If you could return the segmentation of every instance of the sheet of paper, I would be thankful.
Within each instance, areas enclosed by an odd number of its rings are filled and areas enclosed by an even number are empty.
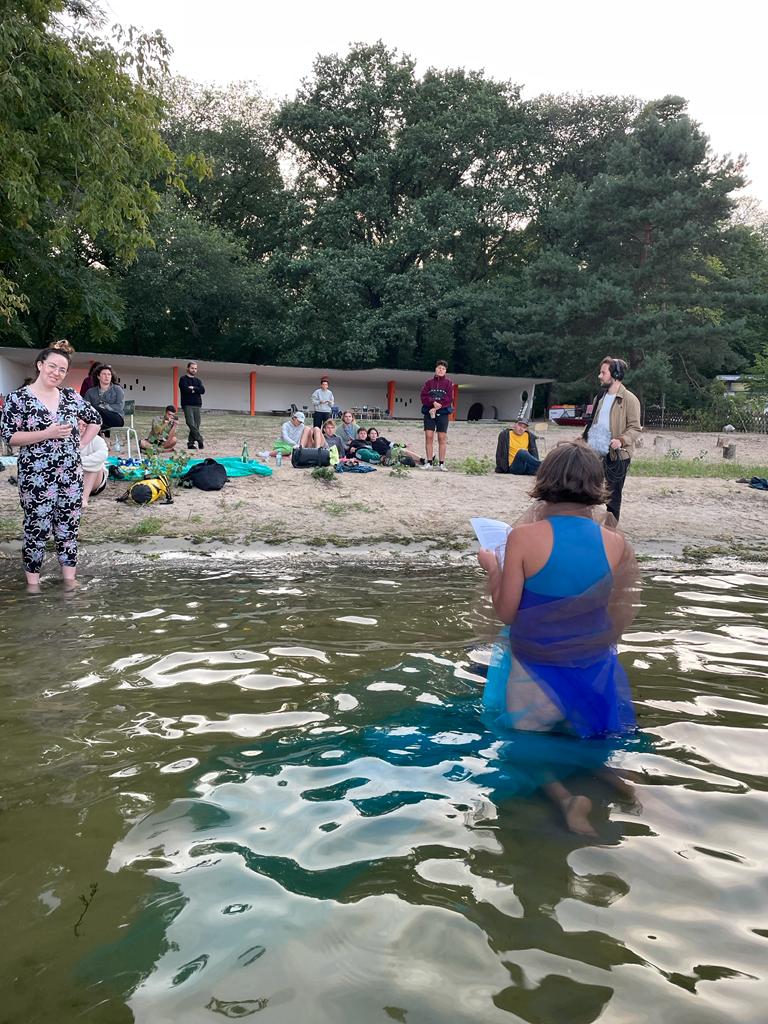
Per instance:
[[[502,552],[508,536],[512,528],[507,524],[501,521],[480,517],[473,517],[470,521],[481,547],[491,550],[501,547]]]

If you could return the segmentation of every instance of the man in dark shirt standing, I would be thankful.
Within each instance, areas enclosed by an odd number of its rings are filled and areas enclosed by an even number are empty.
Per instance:
[[[193,449],[197,446],[201,451],[204,447],[203,438],[200,431],[201,419],[202,396],[205,392],[205,388],[198,376],[198,366],[196,362],[192,361],[187,364],[187,373],[179,379],[180,402],[189,431],[187,449]]]
[[[447,377],[447,363],[443,360],[437,360],[434,377],[427,381],[421,389],[422,412],[424,421],[426,459],[420,468],[429,470],[433,468],[434,446],[435,432],[438,439],[438,471],[446,471],[445,460],[447,445],[447,431],[450,414],[453,410],[454,383]]]

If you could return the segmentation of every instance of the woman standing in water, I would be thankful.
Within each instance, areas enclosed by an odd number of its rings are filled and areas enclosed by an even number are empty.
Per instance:
[[[627,677],[617,658],[616,643],[634,616],[639,591],[635,554],[624,536],[613,527],[599,522],[594,509],[608,497],[600,458],[582,442],[560,444],[543,460],[531,495],[539,502],[510,532],[502,555],[482,549],[477,558],[488,574],[489,589],[497,615],[506,626],[499,656],[490,668],[484,696],[486,716],[495,731],[513,730],[559,732],[586,739],[634,732],[636,724]],[[559,805],[570,829],[581,834],[594,834],[588,816],[592,805],[586,796],[573,796],[559,780],[550,780],[542,788]],[[611,775],[610,781],[627,791],[623,781]]]
[[[38,590],[46,541],[52,532],[65,584],[74,586],[77,560],[77,536],[82,511],[83,473],[80,452],[98,433],[101,423],[99,413],[72,389],[60,387],[69,368],[71,347],[65,348],[59,344],[42,350],[36,360],[37,378],[32,382],[8,395],[2,419],[2,438],[6,443],[18,449],[18,479],[20,500],[24,517],[22,556],[29,589]],[[78,425],[78,418],[87,424],[81,437]]]

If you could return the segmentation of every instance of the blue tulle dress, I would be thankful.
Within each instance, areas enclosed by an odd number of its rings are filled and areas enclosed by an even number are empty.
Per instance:
[[[525,581],[519,609],[513,624],[502,635],[491,660],[484,695],[484,722],[499,736],[514,730],[564,733],[583,738],[614,736],[634,731],[636,723],[627,676],[618,660],[615,643],[618,634],[610,610],[615,580],[607,559],[600,526],[590,518],[578,515],[556,515],[545,518],[553,530],[553,548],[545,567]]]

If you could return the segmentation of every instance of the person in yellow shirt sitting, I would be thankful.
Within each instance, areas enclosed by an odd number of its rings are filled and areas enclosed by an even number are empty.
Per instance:
[[[501,431],[498,437],[496,456],[496,473],[507,473],[515,475],[535,475],[538,470],[540,463],[535,434],[530,430],[527,418],[520,416],[512,426]]]

